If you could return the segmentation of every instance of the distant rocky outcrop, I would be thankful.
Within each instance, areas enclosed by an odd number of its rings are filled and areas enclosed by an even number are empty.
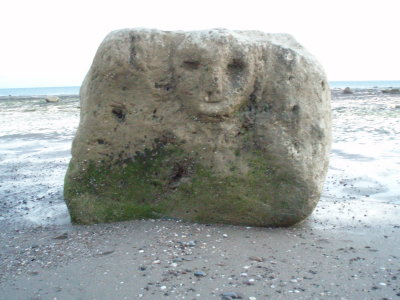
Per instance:
[[[343,94],[353,94],[353,92],[351,88],[350,87],[346,87],[343,91]]]
[[[49,95],[51,96],[46,96],[45,99],[46,102],[51,103],[59,102],[60,100],[61,99],[57,96]]]
[[[288,34],[267,34],[255,31],[231,31],[220,29],[192,32],[125,29],[110,33],[99,47],[91,67],[82,85],[80,94],[81,106],[80,125],[73,143],[71,160],[65,180],[64,194],[73,223],[93,223],[152,217],[170,217],[199,222],[237,224],[255,226],[288,226],[303,220],[311,213],[318,202],[327,170],[331,135],[330,90],[323,70],[313,57]]]
[[[400,94],[400,89],[398,88],[391,88],[382,90],[381,89],[382,93],[389,94]]]

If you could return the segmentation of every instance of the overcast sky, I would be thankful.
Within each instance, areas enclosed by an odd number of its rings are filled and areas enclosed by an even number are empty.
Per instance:
[[[2,0],[0,4],[0,88],[60,86],[76,86],[80,85],[91,63],[97,48],[107,33],[113,30],[123,28],[145,27],[169,30],[198,30],[219,27],[234,29],[254,29],[266,32],[281,32],[290,33],[317,58],[324,67],[330,80],[400,80],[400,0],[274,0],[203,0],[199,1],[181,0],[114,0],[110,1],[64,0],[47,1],[43,0]]]

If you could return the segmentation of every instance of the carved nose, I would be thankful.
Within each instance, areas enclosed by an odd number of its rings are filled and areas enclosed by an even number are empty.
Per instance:
[[[210,91],[208,91],[206,96],[204,98],[204,102],[211,103],[216,103],[221,102],[221,100],[219,96],[219,94],[214,93]]]
[[[211,84],[213,89],[214,90],[218,93],[222,92],[221,91],[221,85],[222,81],[218,75],[214,75],[212,78]]]
[[[210,103],[215,103],[223,101],[219,98],[221,98],[222,89],[221,82],[222,82],[218,76],[214,74],[213,75],[210,79],[208,86],[208,89],[207,94],[204,98],[204,101]]]

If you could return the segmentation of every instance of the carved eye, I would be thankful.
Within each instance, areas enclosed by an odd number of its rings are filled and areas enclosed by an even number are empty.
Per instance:
[[[244,61],[240,59],[232,59],[232,61],[228,64],[227,69],[228,67],[228,72],[233,73],[233,74],[238,73],[245,69],[246,65]]]
[[[199,61],[193,60],[188,60],[183,62],[183,67],[189,70],[195,70],[199,68],[201,64]]]

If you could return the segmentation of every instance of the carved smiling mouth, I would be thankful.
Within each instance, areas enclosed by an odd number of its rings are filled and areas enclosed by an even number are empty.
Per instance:
[[[207,92],[198,98],[194,97],[193,93],[188,93],[191,97],[187,101],[192,103],[191,108],[192,112],[196,114],[198,119],[203,122],[210,122],[212,123],[221,122],[229,118],[230,118],[236,107],[229,98],[221,96],[218,92]]]
[[[204,98],[204,102],[210,104],[220,103],[223,102],[223,101],[219,99],[214,97],[211,98],[207,96],[205,97]]]
[[[231,115],[232,111],[232,107],[226,102],[228,101],[222,101],[221,97],[218,101],[212,101],[203,102],[199,104],[199,109],[198,113],[202,116],[207,118],[211,118],[213,122],[218,121],[222,121],[222,120],[227,118]]]

